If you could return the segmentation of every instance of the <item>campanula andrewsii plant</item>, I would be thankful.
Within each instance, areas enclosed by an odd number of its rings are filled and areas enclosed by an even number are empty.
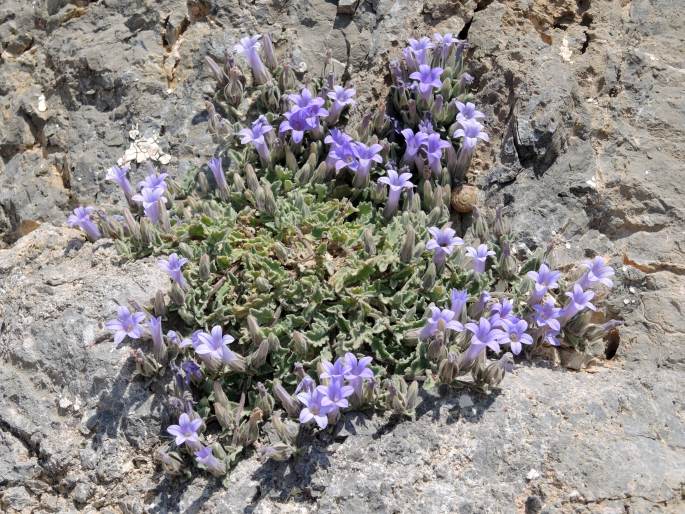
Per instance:
[[[383,410],[412,417],[421,401],[419,385],[468,383],[485,391],[499,384],[518,359],[531,357],[549,345],[581,349],[613,325],[590,322],[612,282],[613,270],[599,257],[585,263],[583,272],[565,275],[554,269],[548,249],[522,256],[511,251],[515,241],[499,210],[493,225],[481,213],[464,234],[459,215],[451,209],[452,191],[470,181],[469,167],[479,142],[488,143],[487,120],[467,90],[474,79],[465,70],[466,42],[441,34],[411,40],[401,59],[390,62],[391,85],[386,106],[372,108],[355,103],[355,85],[339,83],[328,58],[320,76],[305,74],[287,58],[279,60],[269,35],[243,37],[222,65],[207,57],[217,92],[207,105],[208,128],[219,146],[204,166],[180,180],[155,170],[132,192],[127,169],[113,167],[107,178],[119,184],[130,204],[120,227],[106,232],[126,257],[159,256],[159,266],[171,279],[171,288],[157,293],[146,310],[122,308],[108,326],[118,343],[127,338],[144,343],[133,354],[141,374],[169,379],[169,409],[175,421],[166,431],[174,437],[156,456],[166,472],[176,475],[193,464],[220,477],[252,446],[265,458],[285,460],[298,452],[301,431],[331,427],[347,409]],[[69,219],[93,240],[100,236],[91,208],[82,208]],[[347,121],[352,109],[362,109],[358,124]]]

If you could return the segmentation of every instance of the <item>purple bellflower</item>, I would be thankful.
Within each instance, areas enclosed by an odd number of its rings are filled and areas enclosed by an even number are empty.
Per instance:
[[[487,245],[481,243],[477,248],[469,247],[466,248],[466,253],[472,260],[472,267],[475,273],[483,273],[485,270],[486,264],[488,257],[496,255],[494,251],[488,249]]]
[[[352,168],[355,174],[353,185],[356,187],[365,187],[369,181],[371,169],[374,163],[383,163],[383,158],[379,154],[383,147],[379,144],[373,144],[369,146],[360,142],[354,142],[352,148],[357,161]]]
[[[264,136],[274,129],[263,115],[252,123],[251,128],[245,128],[240,130],[239,134],[241,137],[241,144],[246,144],[251,143],[255,148],[263,164],[267,164],[270,163],[270,153],[269,148]]]
[[[394,169],[388,168],[387,171],[387,176],[378,178],[378,182],[388,185],[388,199],[386,207],[386,216],[392,216],[397,210],[401,193],[405,189],[411,189],[415,186],[411,181],[412,173],[403,173],[399,174]]]
[[[168,187],[166,183],[167,173],[163,173],[159,174],[153,168],[144,180],[139,182],[138,185],[139,189],[159,189],[162,193],[162,194],[166,192]]]
[[[195,349],[196,353],[200,356],[207,365],[213,368],[217,368],[222,363],[227,364],[236,360],[236,356],[227,346],[234,341],[234,338],[228,334],[224,335],[221,326],[216,326],[212,328],[211,333],[202,332],[198,334],[199,343]]]
[[[132,197],[133,200],[144,205],[143,206],[145,215],[149,218],[152,223],[157,224],[160,222],[162,208],[165,208],[165,204],[166,198],[163,196],[164,190],[160,188],[143,188],[140,193]]]
[[[576,314],[585,309],[589,309],[593,311],[597,310],[596,306],[590,302],[596,294],[594,292],[589,290],[585,291],[583,289],[579,284],[575,284],[572,291],[564,293],[571,299],[561,311],[560,318],[562,322],[568,321],[570,319]]]
[[[504,298],[491,307],[492,314],[490,318],[491,325],[494,327],[501,328],[508,322],[518,319],[512,314],[513,310],[513,305],[509,299]]]
[[[468,119],[460,123],[462,128],[456,130],[453,135],[454,138],[463,137],[460,153],[464,152],[468,154],[469,156],[472,155],[477,145],[478,139],[489,142],[489,137],[487,133],[483,131],[483,127],[479,122],[474,119]]]
[[[600,255],[591,260],[585,261],[583,265],[587,268],[587,270],[578,282],[581,288],[586,289],[598,283],[602,284],[609,288],[613,288],[613,282],[609,277],[614,276],[614,271],[612,267],[607,265],[605,261]]]
[[[186,360],[180,365],[185,374],[185,378],[186,384],[189,384],[192,379],[197,381],[201,380],[203,376],[200,366],[195,362],[191,360]]]
[[[440,53],[441,59],[442,64],[445,65],[450,52],[455,43],[459,40],[453,37],[452,33],[447,33],[444,35],[438,34],[440,33],[435,33],[433,38]]]
[[[158,262],[159,267],[170,276],[171,279],[182,289],[187,289],[187,283],[184,277],[181,268],[189,261],[184,257],[179,257],[175,252],[169,255],[168,259],[160,259]]]
[[[165,345],[164,341],[163,336],[161,317],[157,317],[151,316],[149,320],[150,332],[152,338],[153,346],[153,352],[156,358],[160,358],[163,354],[165,350]]]
[[[170,425],[167,429],[168,433],[175,437],[175,442],[178,447],[184,443],[190,446],[195,446],[199,445],[198,431],[202,425],[202,418],[191,419],[187,413],[182,413],[179,418],[179,425]]]
[[[468,120],[477,120],[486,116],[480,111],[478,111],[473,103],[469,102],[465,104],[455,99],[455,104],[459,112],[457,115],[457,120],[461,125]]]
[[[534,320],[537,326],[541,328],[547,327],[553,331],[558,332],[561,327],[559,320],[561,309],[555,306],[555,301],[549,297],[544,303],[533,305],[533,308],[535,312],[534,316]]]
[[[406,148],[401,162],[404,164],[413,165],[417,157],[419,151],[424,145],[429,135],[421,131],[414,132],[409,128],[401,130],[401,134],[404,136]]]
[[[114,340],[115,346],[119,345],[127,336],[132,339],[139,339],[143,334],[143,328],[141,324],[145,319],[146,315],[142,312],[137,312],[131,313],[127,307],[123,306],[119,306],[117,310],[117,318],[106,322],[105,327],[106,329],[114,332]]]
[[[337,379],[333,379],[326,385],[318,385],[317,390],[324,394],[322,405],[330,407],[330,412],[349,407],[348,397],[355,393],[352,386],[347,385],[343,385],[343,380]]]
[[[84,231],[88,239],[93,242],[101,237],[101,233],[96,224],[90,219],[90,215],[94,212],[94,208],[90,206],[85,207],[81,206],[73,209],[73,214],[69,215],[67,222],[68,226],[73,227],[77,227]]]
[[[340,115],[346,106],[351,106],[355,104],[354,97],[357,91],[353,88],[344,89],[344,87],[336,85],[333,91],[329,92],[327,96],[332,100],[332,104],[329,110],[328,122],[329,126],[336,124],[338,122]]]
[[[459,319],[463,311],[466,306],[469,296],[467,290],[462,290],[452,289],[450,295],[451,304],[449,309],[455,313],[455,319]]]
[[[492,298],[488,291],[482,291],[479,296],[477,301],[472,305],[472,311],[470,315],[475,318],[475,317],[481,315],[485,311],[488,304]]]
[[[260,57],[259,52],[261,44],[258,40],[262,37],[259,35],[255,35],[241,38],[240,43],[234,46],[234,50],[242,55],[247,60],[252,72],[254,80],[256,84],[265,84],[269,79],[269,74]]]
[[[327,396],[317,388],[311,392],[302,392],[297,395],[298,400],[305,406],[300,412],[299,417],[300,423],[304,424],[314,420],[318,426],[322,429],[326,428],[328,424],[328,413],[332,411],[332,406],[329,404],[324,405],[323,402]]]
[[[546,329],[543,340],[544,342],[553,346],[560,346],[560,342],[558,338],[560,333],[556,331],[550,329]]]
[[[296,397],[300,392],[304,392],[309,393],[313,392],[317,386],[316,382],[312,377],[308,375],[304,375],[304,376],[298,384],[295,391]]]
[[[460,79],[460,83],[462,87],[465,87],[472,84],[474,80],[473,76],[466,72],[465,72],[461,75]]]
[[[117,183],[122,190],[128,202],[130,203],[134,194],[132,186],[128,178],[128,173],[131,168],[127,165],[122,167],[114,166],[107,171],[106,180]]]
[[[330,149],[326,160],[328,168],[337,172],[346,167],[353,169],[356,165],[357,161],[354,152],[352,138],[348,135],[333,128],[325,139],[325,143],[330,144]]]
[[[532,336],[526,333],[528,326],[526,321],[514,317],[510,319],[504,320],[503,326],[504,332],[499,342],[501,344],[509,344],[510,349],[513,354],[518,355],[522,349],[522,344],[531,345],[533,342]]]
[[[412,72],[418,69],[419,63],[417,63],[415,56],[411,47],[407,47],[402,50],[402,53],[406,67],[409,72]],[[401,67],[398,67],[398,71],[401,73],[395,73],[396,76],[403,78]]]
[[[205,466],[208,471],[214,475],[223,475],[226,469],[225,464],[213,455],[211,447],[203,447],[194,453],[198,464]]]
[[[374,372],[367,366],[373,361],[372,357],[365,356],[358,359],[354,354],[348,352],[345,355],[345,359],[347,366],[347,371],[344,376],[357,395],[361,395],[362,388],[364,381],[374,379]]]
[[[414,72],[410,75],[410,78],[418,82],[417,87],[423,99],[428,100],[434,88],[438,88],[442,87],[442,82],[440,78],[444,70],[439,67],[432,68],[428,65],[420,63],[418,71]]]
[[[434,336],[439,331],[448,331],[461,332],[464,330],[464,326],[455,319],[455,312],[448,309],[441,309],[435,306],[430,306],[431,313],[431,317],[427,320],[426,324],[419,333],[419,336],[424,339]]]
[[[279,134],[283,135],[288,132],[291,132],[291,136],[293,141],[298,144],[302,142],[305,132],[314,131],[318,129],[319,127],[318,119],[310,114],[307,109],[299,109],[295,111],[288,111],[283,115],[287,118],[282,121],[279,127]]]
[[[445,262],[446,258],[453,253],[455,247],[464,244],[463,240],[455,235],[456,234],[455,230],[450,227],[446,227],[441,229],[437,227],[430,227],[428,230],[433,237],[426,243],[426,249],[434,252],[433,260],[436,266],[442,266]]]
[[[288,95],[289,100],[293,102],[294,106],[290,111],[295,112],[301,110],[305,111],[308,117],[321,117],[328,116],[329,112],[323,107],[325,100],[318,96],[314,97],[308,88],[304,87],[299,94],[292,94]]]
[[[323,380],[342,380],[347,372],[349,371],[347,361],[343,358],[339,357],[334,364],[328,361],[322,361],[321,364],[323,370],[320,374],[320,378]]]
[[[408,41],[409,42],[409,46],[416,62],[420,65],[427,65],[427,57],[428,50],[433,49],[435,46],[428,37],[423,37],[418,40],[410,38]]]
[[[499,340],[503,335],[502,331],[492,327],[489,321],[485,318],[481,317],[478,324],[472,322],[465,325],[465,328],[472,333],[471,343],[466,353],[466,359],[470,362],[476,359],[486,347],[497,353],[500,351]]]
[[[208,162],[208,166],[211,171],[218,189],[223,195],[227,195],[229,192],[229,187],[223,170],[221,157],[211,157]]]
[[[198,336],[204,332],[201,330],[197,330],[192,333],[190,338],[184,338],[179,345],[180,348],[184,348],[191,347],[195,350],[201,343],[201,342]]]
[[[527,277],[534,281],[534,287],[530,297],[529,302],[531,304],[539,303],[544,297],[548,290],[557,288],[558,284],[557,281],[562,273],[550,269],[544,262],[540,267],[538,271],[530,271],[527,273]]]
[[[448,141],[441,139],[440,134],[436,132],[433,132],[427,137],[425,149],[428,160],[429,166],[433,174],[437,178],[439,178],[442,170],[441,161],[443,150],[451,145]]]

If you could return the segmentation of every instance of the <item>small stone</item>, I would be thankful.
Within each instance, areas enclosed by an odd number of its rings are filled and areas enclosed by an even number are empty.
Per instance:
[[[532,467],[526,476],[526,478],[529,482],[530,481],[534,480],[540,477],[540,473],[537,470],[533,468]]]
[[[463,213],[468,213],[472,212],[477,203],[477,197],[478,189],[471,185],[463,185],[453,190],[451,202],[453,208],[456,212]]]
[[[359,0],[338,0],[337,14],[354,14],[356,10]]]
[[[461,394],[458,401],[460,408],[464,409],[472,407],[474,404],[470,396],[466,394]]]
[[[75,502],[81,504],[85,504],[92,495],[92,486],[87,483],[84,482],[77,484],[73,491],[73,497]]]
[[[543,506],[542,501],[540,497],[535,495],[531,495],[526,499],[525,508],[525,514],[536,514],[541,511]]]

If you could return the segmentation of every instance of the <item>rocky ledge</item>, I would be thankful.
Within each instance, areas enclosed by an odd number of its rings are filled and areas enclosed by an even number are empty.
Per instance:
[[[353,12],[339,12],[335,3],[323,0],[242,2],[205,0],[28,2],[8,0],[0,8],[0,90],[3,121],[0,131],[0,272],[0,510],[11,512],[574,512],[677,512],[685,508],[685,422],[682,415],[685,360],[685,325],[680,299],[685,289],[683,161],[685,114],[682,86],[684,34],[676,1],[544,1],[379,0],[358,2]],[[619,272],[612,311],[625,321],[616,354],[580,373],[536,364],[519,366],[492,398],[466,390],[426,397],[416,420],[399,423],[384,417],[347,416],[334,435],[319,435],[305,454],[288,463],[262,463],[252,456],[230,473],[230,488],[200,476],[190,480],[169,480],[156,468],[152,457],[167,424],[159,386],[134,377],[127,350],[112,350],[101,329],[116,301],[145,298],[166,280],[152,261],[122,263],[108,240],[85,244],[78,233],[63,227],[66,210],[81,202],[117,203],[103,172],[130,147],[133,125],[172,159],[169,167],[178,174],[206,160],[215,148],[207,134],[203,100],[210,78],[202,57],[221,54],[242,31],[268,30],[308,63],[320,62],[326,47],[367,100],[384,96],[385,61],[406,38],[439,30],[469,36],[480,105],[484,105],[493,139],[477,166],[480,202],[503,206],[529,247],[557,240],[561,263],[599,254],[610,258]]]

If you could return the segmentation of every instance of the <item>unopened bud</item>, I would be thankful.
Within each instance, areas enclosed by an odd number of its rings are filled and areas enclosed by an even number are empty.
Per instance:
[[[362,236],[364,248],[367,253],[372,256],[376,254],[376,244],[373,236],[373,232],[370,228],[366,228],[363,232]]]
[[[200,259],[199,266],[199,276],[201,281],[205,282],[211,278],[211,265],[209,256],[207,254],[203,254]]]
[[[298,331],[293,331],[293,349],[296,354],[301,357],[305,357],[307,354],[309,346],[309,341],[305,335]]]
[[[401,262],[407,264],[411,262],[414,255],[414,251],[416,235],[415,231],[412,226],[407,226],[403,243],[400,252],[400,258]]]
[[[434,262],[431,262],[427,268],[425,273],[422,279],[422,288],[427,291],[431,290],[435,284],[437,272],[437,270]]]
[[[279,401],[285,410],[289,417],[296,418],[299,414],[301,408],[297,401],[284,389],[279,380],[273,380],[273,392],[276,397]]]
[[[269,353],[269,343],[268,339],[264,339],[259,345],[257,349],[249,356],[249,361],[250,367],[254,368],[258,368],[265,364],[267,358]]]
[[[174,283],[169,291],[169,297],[171,301],[174,305],[179,306],[183,305],[185,301],[185,294],[178,284]]]
[[[166,315],[166,306],[164,297],[164,293],[160,290],[158,290],[155,295],[153,307],[154,312],[157,317]]]

